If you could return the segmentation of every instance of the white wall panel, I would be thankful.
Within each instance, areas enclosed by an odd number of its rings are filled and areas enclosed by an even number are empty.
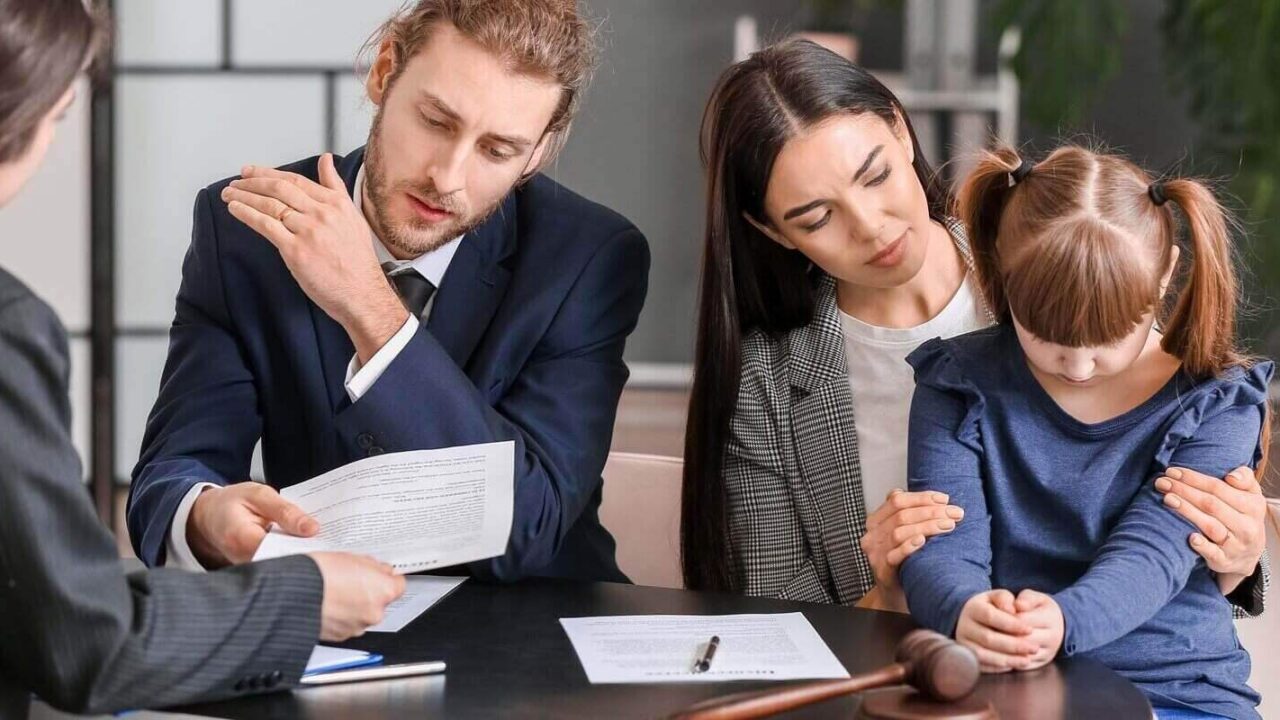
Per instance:
[[[92,414],[91,407],[91,350],[88,338],[71,339],[69,349],[71,362],[69,389],[72,417],[72,440],[79,455],[84,475],[88,476],[90,459]]]
[[[323,151],[325,118],[323,79],[318,76],[128,76],[119,80],[117,88],[119,104],[117,167],[117,294],[119,322],[125,326],[167,327],[172,319],[182,260],[190,243],[193,205],[199,188],[236,173],[246,163],[280,165]]]
[[[147,418],[156,398],[167,352],[168,342],[167,337],[119,338],[116,343],[116,478],[127,481],[139,456]]]
[[[117,61],[125,65],[175,65],[216,66],[222,62],[222,3],[218,0],[116,0],[113,7],[117,33]]]
[[[237,66],[312,66],[354,67],[359,50],[379,26],[402,7],[400,0],[233,0],[232,15],[233,39],[233,63]]]
[[[365,144],[376,108],[368,98],[363,81],[353,75],[348,74],[341,77],[337,82],[335,96],[335,152],[346,153]]]
[[[0,211],[0,265],[22,280],[53,307],[69,330],[86,330],[89,324],[90,218],[89,176],[89,105],[87,88],[81,83],[78,98],[58,129],[45,161],[19,195]]]

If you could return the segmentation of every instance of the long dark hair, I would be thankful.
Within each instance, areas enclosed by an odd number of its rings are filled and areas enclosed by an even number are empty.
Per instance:
[[[685,583],[689,588],[725,591],[740,588],[732,557],[722,473],[725,448],[739,388],[742,336],[756,328],[775,336],[812,321],[818,272],[803,254],[783,248],[752,226],[743,213],[764,222],[764,197],[774,161],[787,141],[801,131],[833,116],[873,114],[893,127],[902,122],[915,149],[913,166],[935,219],[944,219],[951,199],[923,155],[909,120],[898,99],[868,71],[809,41],[790,40],[767,48],[730,67],[721,75],[705,110],[700,133],[700,152],[707,179],[706,227],[700,293],[694,379],[687,426],[682,498],[681,548]]]
[[[106,40],[105,18],[88,7],[83,0],[0,0],[0,163],[12,161],[22,156],[28,148],[41,121],[64,95],[76,77],[99,59]]]

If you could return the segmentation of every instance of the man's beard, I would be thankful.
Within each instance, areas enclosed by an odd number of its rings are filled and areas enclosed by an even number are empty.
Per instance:
[[[376,235],[389,248],[408,257],[416,257],[433,251],[484,223],[502,202],[501,197],[481,212],[465,215],[454,197],[439,194],[431,181],[421,184],[410,181],[399,182],[393,187],[388,187],[382,162],[381,131],[382,111],[380,107],[373,121],[365,156],[365,190],[368,200],[366,213]],[[433,226],[416,218],[399,225],[389,222],[385,212],[391,198],[401,191],[411,193],[453,214],[454,218],[446,224]]]

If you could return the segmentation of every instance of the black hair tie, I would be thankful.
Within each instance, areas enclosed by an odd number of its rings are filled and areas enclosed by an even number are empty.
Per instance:
[[[1165,183],[1162,181],[1156,181],[1149,185],[1148,190],[1148,194],[1153,203],[1157,206],[1162,206],[1167,202],[1168,198],[1165,192]]]
[[[1027,177],[1034,167],[1034,163],[1029,162],[1024,159],[1020,159],[1020,165],[1009,173],[1011,185],[1016,185]]]

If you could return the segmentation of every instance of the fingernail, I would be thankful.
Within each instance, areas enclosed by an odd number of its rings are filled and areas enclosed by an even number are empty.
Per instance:
[[[949,507],[946,512],[947,516],[954,519],[958,520],[963,518],[964,514],[964,509],[957,507]]]
[[[946,494],[938,492],[934,492],[933,495],[933,499],[936,503],[943,504],[947,503],[949,500],[949,496]]]
[[[1178,480],[1182,479],[1182,473],[1181,469],[1175,468],[1168,468],[1165,473],[1168,477]]]
[[[1197,534],[1192,534],[1190,541],[1193,546],[1200,546],[1204,543],[1204,539],[1201,535]]]
[[[242,168],[242,175],[251,173],[255,169],[253,165],[247,165]]]
[[[923,545],[924,541],[924,537],[918,536],[912,539],[912,545],[916,547]]]
[[[1180,499],[1176,496],[1172,495],[1165,495],[1163,499],[1164,503],[1168,506],[1174,508],[1180,507],[1181,503]]]
[[[1165,477],[1161,477],[1155,481],[1155,487],[1162,492],[1167,492],[1172,489],[1173,485],[1171,480]]]
[[[941,520],[937,522],[937,528],[944,530],[952,530],[955,526],[955,522],[951,520]]]

